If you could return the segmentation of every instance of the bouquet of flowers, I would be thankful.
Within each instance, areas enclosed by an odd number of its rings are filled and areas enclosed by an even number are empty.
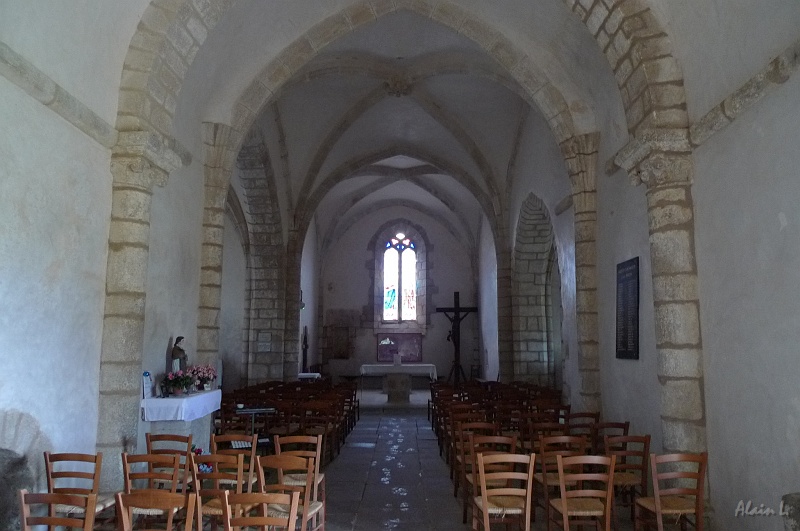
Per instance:
[[[188,368],[186,372],[193,378],[193,381],[203,384],[209,383],[217,377],[216,367],[209,365],[196,365]]]
[[[212,469],[211,465],[205,464],[199,464],[198,467],[199,472],[206,473],[211,473]],[[198,455],[202,455],[206,452],[202,449],[193,444],[191,450],[193,454]]]
[[[194,377],[189,374],[181,370],[174,372],[169,372],[164,379],[165,387],[172,389],[185,389],[194,382]]]

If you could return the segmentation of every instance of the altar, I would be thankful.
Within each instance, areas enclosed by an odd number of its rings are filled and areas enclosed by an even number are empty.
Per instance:
[[[363,364],[360,371],[361,377],[368,376],[384,376],[384,390],[388,395],[389,402],[408,402],[410,396],[412,376],[426,376],[434,382],[437,378],[437,373],[436,366],[432,364],[427,364],[416,363],[412,364]]]
[[[217,389],[209,391],[201,391],[186,395],[163,398],[141,398],[141,420],[151,423],[148,432],[162,434],[192,435],[196,445],[201,448],[208,449],[212,425],[212,414],[220,409],[221,399],[221,389]]]

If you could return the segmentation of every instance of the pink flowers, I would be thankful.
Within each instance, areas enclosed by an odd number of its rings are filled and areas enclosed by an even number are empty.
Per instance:
[[[166,376],[165,381],[168,387],[173,388],[185,388],[193,383],[194,380],[192,376],[188,374],[181,370],[175,372],[169,372]]]
[[[211,365],[198,365],[189,367],[186,372],[193,380],[203,384],[208,383],[217,378],[216,368]]]

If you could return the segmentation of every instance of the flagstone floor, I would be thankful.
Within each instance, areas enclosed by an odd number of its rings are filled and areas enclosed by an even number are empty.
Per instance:
[[[361,395],[361,419],[349,436],[340,454],[325,469],[327,489],[326,531],[353,531],[406,530],[457,531],[470,530],[470,525],[462,524],[462,499],[453,497],[453,486],[446,463],[440,456],[437,441],[427,417],[427,401],[430,393],[413,390],[410,405],[400,406],[386,403],[386,396],[378,391],[365,391]],[[545,530],[546,526],[540,509],[532,529]],[[619,530],[631,530],[632,526],[626,515],[622,515]]]

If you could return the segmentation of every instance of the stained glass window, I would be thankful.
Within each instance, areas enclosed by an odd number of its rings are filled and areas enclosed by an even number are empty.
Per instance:
[[[417,320],[417,311],[416,252],[414,242],[402,233],[398,233],[385,244],[383,269],[384,273],[383,319],[387,321],[408,320]]]

